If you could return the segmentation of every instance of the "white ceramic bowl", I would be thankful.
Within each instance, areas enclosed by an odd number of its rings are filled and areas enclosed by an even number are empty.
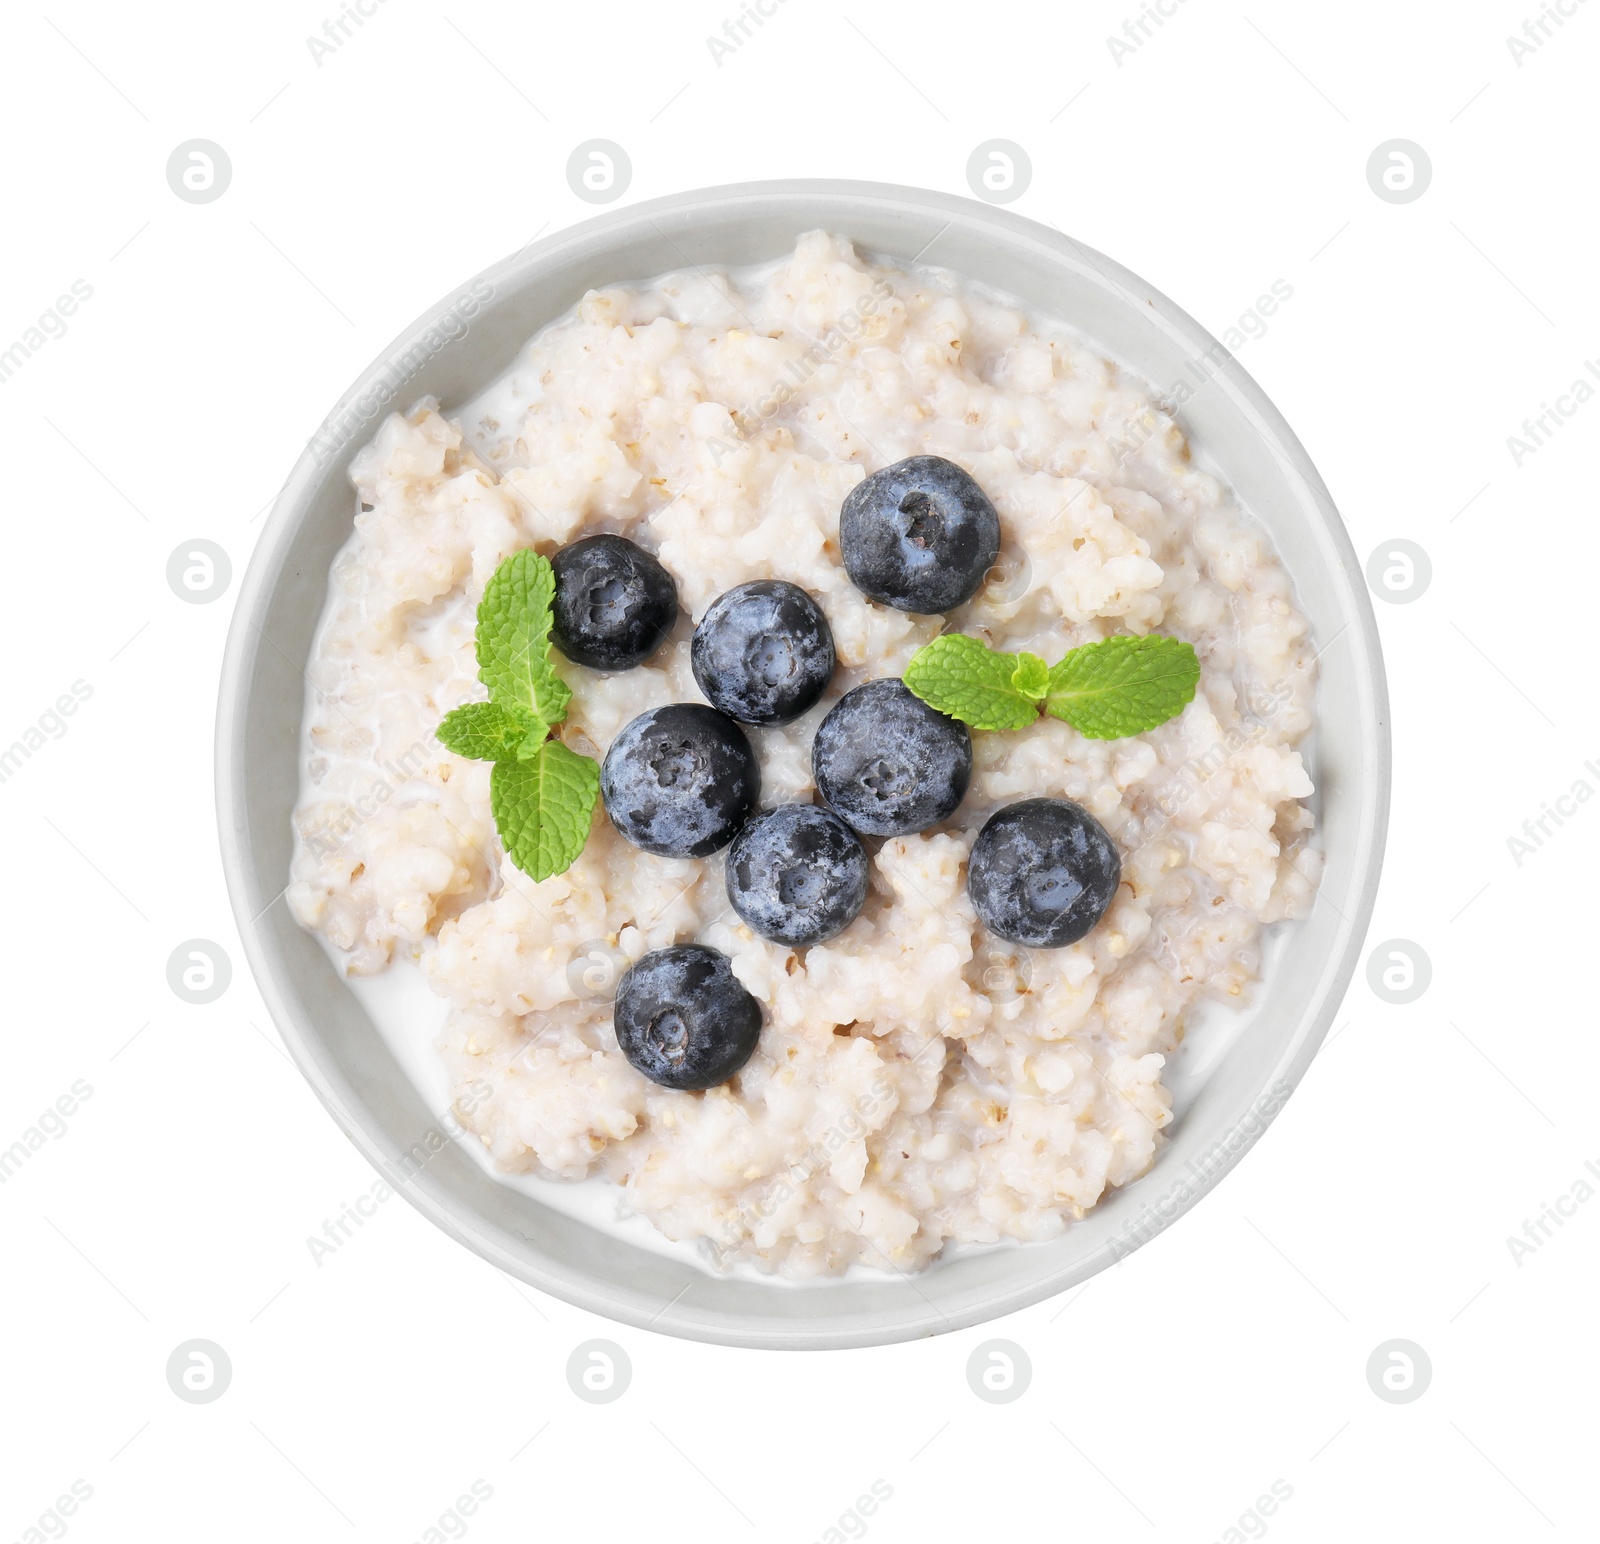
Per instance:
[[[594,287],[696,265],[746,265],[787,254],[802,231],[825,227],[893,260],[934,263],[1018,297],[1030,308],[1066,323],[1158,389],[1210,375],[1180,415],[1198,453],[1269,530],[1322,650],[1313,768],[1326,870],[1312,917],[1286,931],[1248,1027],[1189,1097],[1154,1168],[1051,1242],[957,1254],[919,1275],[793,1285],[717,1275],[602,1232],[499,1183],[452,1143],[401,1188],[411,1202],[447,1232],[520,1280],[621,1322],[697,1339],[754,1347],[841,1348],[933,1335],[1025,1307],[1082,1281],[1147,1240],[1207,1192],[1263,1130],[1311,1061],[1351,976],[1375,895],[1387,815],[1390,757],[1386,690],[1374,618],[1355,554],[1328,493],[1294,434],[1254,382],[1198,324],[1135,275],[1056,231],[983,204],[911,188],[853,182],[795,181],[739,185],[682,194],[602,215],[520,251],[424,314],[345,394],[286,481],[243,582],[225,660],[219,705],[217,767],[222,856],[244,949],[272,1015],[307,1079],[358,1148],[385,1171],[437,1122],[319,945],[294,923],[281,896],[288,879],[306,660],[326,597],[331,558],[350,533],[354,504],[346,465],[385,413],[431,393],[447,413],[507,368],[526,339]],[[485,297],[465,326],[448,319],[459,294]]]

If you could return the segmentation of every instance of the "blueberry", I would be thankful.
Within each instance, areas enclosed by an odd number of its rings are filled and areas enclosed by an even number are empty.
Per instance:
[[[1078,941],[1099,923],[1116,895],[1122,868],[1114,842],[1098,821],[1078,804],[1059,798],[1033,798],[1005,806],[988,819],[972,847],[969,863],[968,892],[976,913],[989,929],[1010,942],[1034,948],[1056,948]]]
[[[885,678],[854,688],[839,701],[819,726],[813,746],[813,768],[817,786],[826,802],[857,831],[878,837],[916,833],[949,817],[966,794],[972,771],[972,741],[967,727],[924,704],[898,678]]]
[[[711,704],[740,722],[765,725],[786,723],[800,716],[818,700],[831,678],[835,664],[835,650],[828,620],[813,598],[800,588],[785,581],[763,580],[740,585],[716,598],[702,618],[693,637],[690,662],[697,682]]]
[[[631,669],[652,655],[671,632],[679,613],[676,582],[655,558],[631,541],[615,535],[598,535],[577,541],[559,551],[553,560],[555,579],[552,638],[565,657],[593,669],[610,672]]]
[[[840,541],[844,563],[852,582],[867,596],[903,611],[927,614],[946,612],[971,598],[1000,553],[1000,526],[993,504],[966,470],[941,457],[924,455],[903,460],[869,475],[847,495],[840,514]]]
[[[757,802],[760,784],[759,764],[745,734],[724,714],[700,704],[673,704],[642,713],[627,724],[612,743],[601,768],[601,795],[612,823],[626,839],[649,852],[666,857],[704,857],[728,844]]]
[[[726,886],[732,907],[749,926],[767,939],[794,946],[817,944],[838,934],[857,917],[865,901],[868,885],[868,858],[857,835],[836,814],[809,804],[788,804],[753,817],[741,830],[727,853]]]
[[[762,1018],[760,1005],[733,975],[728,957],[702,945],[679,945],[647,953],[622,977],[613,1006],[613,1023],[619,1046],[632,1066],[650,1081],[675,1090],[704,1090],[728,1081],[748,1061],[759,1040]]]

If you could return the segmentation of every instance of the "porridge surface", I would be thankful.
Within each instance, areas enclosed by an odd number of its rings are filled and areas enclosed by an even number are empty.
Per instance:
[[[1320,872],[1298,742],[1311,726],[1312,651],[1285,572],[1263,534],[1192,459],[1180,430],[1142,387],[1068,334],[942,274],[876,267],[840,238],[814,232],[758,280],[697,272],[593,293],[532,341],[508,376],[457,425],[428,402],[388,419],[351,467],[364,509],[336,565],[313,662],[290,906],[361,975],[412,956],[453,1010],[439,1043],[465,1122],[501,1169],[569,1179],[602,1172],[667,1236],[792,1276],[925,1265],[945,1244],[1048,1239],[1155,1161],[1172,1104],[1161,1075],[1191,1008],[1205,997],[1242,1004],[1259,970],[1262,927],[1306,912]],[[624,843],[598,806],[588,846],[568,872],[536,885],[504,857],[489,809],[489,765],[452,756],[432,736],[447,710],[483,696],[473,651],[474,606],[500,560],[529,544],[546,553],[600,530],[625,535],[656,553],[677,581],[684,614],[668,644],[641,668],[603,676],[554,656],[575,697],[558,734],[576,751],[599,756],[633,716],[669,701],[703,702],[688,663],[692,625],[719,594],[746,579],[785,578],[813,594],[830,618],[840,667],[823,701],[793,725],[748,731],[762,764],[762,806],[813,798],[809,749],[818,723],[847,688],[893,674],[945,627],[1050,659],[1115,632],[1166,631],[1194,644],[1203,668],[1196,698],[1178,718],[1133,739],[1094,742],[1052,717],[1017,733],[975,733],[973,786],[952,820],[923,834],[869,843],[873,883],[863,914],[831,942],[796,951],[755,936],[727,906],[721,852],[706,860],[656,858]],[[911,616],[868,601],[849,582],[836,544],[841,501],[869,470],[924,452],[949,458],[973,474],[999,511],[1005,549],[983,590],[947,618]],[[999,805],[1045,793],[1081,802],[1120,847],[1124,881],[1103,922],[1075,946],[1035,952],[1004,943],[978,925],[965,892],[965,858],[982,823]],[[758,1050],[732,1082],[704,1093],[673,1093],[638,1075],[616,1047],[609,1002],[618,971],[650,950],[692,940],[723,951],[766,1015]]]

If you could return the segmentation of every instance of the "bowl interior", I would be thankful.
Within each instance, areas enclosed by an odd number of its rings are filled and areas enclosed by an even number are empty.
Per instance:
[[[1357,562],[1329,496],[1294,436],[1254,383],[1203,329],[1133,274],[1054,231],[972,201],[858,182],[755,184],[682,195],[596,218],[513,256],[428,312],[352,387],[308,447],[281,494],[243,585],[224,670],[218,729],[218,786],[224,861],[246,953],[276,1021],[313,1086],[357,1146],[441,1227],[511,1274],[582,1306],[637,1326],[724,1343],[772,1347],[844,1347],[936,1334],[1019,1308],[1079,1282],[1154,1235],[1209,1189],[1271,1120],[1315,1052],[1352,970],[1372,905],[1388,805],[1388,709],[1374,621]],[[290,863],[305,667],[326,594],[330,562],[352,527],[347,463],[387,412],[433,394],[448,413],[509,366],[526,339],[594,287],[686,267],[748,265],[784,255],[804,230],[837,229],[876,254],[948,267],[1062,321],[1182,406],[1180,417],[1199,452],[1268,531],[1294,582],[1321,654],[1315,777],[1326,872],[1313,915],[1287,932],[1250,1024],[1183,1112],[1151,1174],[1108,1198],[1055,1242],[956,1255],[921,1274],[796,1286],[720,1277],[613,1237],[497,1183],[445,1135],[449,1118],[427,1107],[317,942],[294,923],[282,898]]]

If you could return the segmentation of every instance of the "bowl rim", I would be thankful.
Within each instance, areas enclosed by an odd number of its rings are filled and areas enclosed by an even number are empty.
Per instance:
[[[1359,838],[1342,947],[1277,1070],[1278,1109],[1307,1071],[1352,980],[1374,908],[1387,832],[1392,775],[1387,683],[1376,617],[1349,534],[1306,450],[1266,393],[1208,330],[1132,271],[1052,227],[977,200],[910,186],[848,179],[784,178],[691,189],[597,214],[526,245],[451,291],[400,332],[359,376],[321,422],[326,427],[381,382],[388,361],[418,345],[460,290],[500,284],[569,252],[654,223],[737,206],[823,200],[911,212],[1003,230],[1075,263],[1092,265],[1130,298],[1159,304],[1159,320],[1199,357],[1222,358],[1217,373],[1253,415],[1261,435],[1307,495],[1324,538],[1344,569],[1366,667],[1357,677],[1376,712],[1361,765]],[[227,890],[247,965],[294,1062],[347,1138],[380,1174],[386,1174],[385,1152],[375,1118],[359,1101],[347,1100],[319,1062],[315,1024],[301,1019],[285,999],[251,898],[266,894],[247,834],[244,739],[253,667],[266,635],[259,625],[326,468],[309,439],[276,497],[240,584],[224,652],[217,704],[215,790],[221,856]],[[537,1270],[502,1249],[492,1228],[454,1210],[422,1183],[396,1186],[429,1221],[497,1267],[577,1307],[633,1328],[725,1345],[765,1349],[837,1349],[893,1343],[969,1327],[1036,1304],[1097,1273],[1119,1257],[1114,1246],[1036,1281],[997,1285],[985,1302],[932,1317],[920,1314],[863,1328],[751,1328],[745,1319],[701,1307],[694,1318],[663,1320],[624,1300],[604,1297],[551,1254]],[[1266,1131],[1271,1114],[1229,1142],[1230,1158],[1151,1224],[1149,1238],[1192,1210]],[[383,414],[358,423],[347,439],[369,440]]]

